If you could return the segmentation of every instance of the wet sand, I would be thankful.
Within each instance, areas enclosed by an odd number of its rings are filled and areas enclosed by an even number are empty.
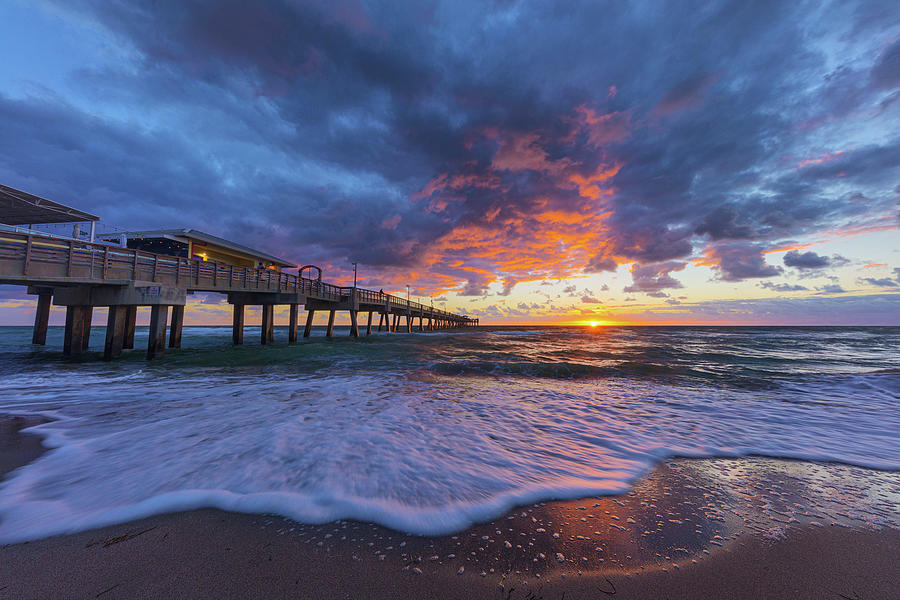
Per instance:
[[[900,597],[900,475],[851,467],[750,457],[739,459],[674,460],[662,465],[622,496],[534,504],[451,536],[429,537],[410,536],[367,523],[345,521],[308,526],[278,517],[229,513],[208,509],[155,516],[135,522],[0,548],[0,598],[496,598],[508,600],[623,598],[672,599],[725,598],[894,599]],[[30,436],[4,430],[7,447]],[[18,464],[33,456],[22,450]]]
[[[32,416],[17,416],[0,414],[0,482],[11,471],[36,459],[48,449],[42,444],[42,437],[35,434],[23,433],[22,430],[46,422],[46,420]]]

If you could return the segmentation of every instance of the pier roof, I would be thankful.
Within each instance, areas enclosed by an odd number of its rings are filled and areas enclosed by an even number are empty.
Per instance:
[[[127,239],[154,238],[168,239],[181,242],[193,241],[211,244],[266,261],[278,266],[288,268],[297,266],[296,262],[291,262],[229,240],[191,228],[183,228],[179,229],[168,229],[132,231],[97,236],[106,240],[116,240],[124,235]]]
[[[67,223],[87,221],[98,221],[100,217],[11,187],[0,185],[0,222],[9,225],[24,225],[54,223]]]

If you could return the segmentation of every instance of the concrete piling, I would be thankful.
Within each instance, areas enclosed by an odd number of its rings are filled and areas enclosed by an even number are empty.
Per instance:
[[[352,309],[349,311],[351,323],[350,328],[350,337],[359,337],[358,321],[357,316],[358,311]]]
[[[152,305],[151,310],[147,355],[147,360],[163,357],[165,353],[166,339],[166,329],[168,313],[168,305]]]
[[[32,344],[41,345],[45,345],[46,341],[47,331],[49,323],[49,315],[52,297],[52,294],[40,294],[38,297],[34,324]]]
[[[244,325],[245,313],[245,308],[243,304],[233,304],[233,345],[239,345],[243,344]]]
[[[124,331],[123,344],[123,349],[134,349],[134,342],[136,323],[137,309],[139,308],[135,305],[130,305],[125,307]]]
[[[329,316],[328,323],[326,333],[326,337],[333,337],[333,330],[336,310],[329,310]]]
[[[262,344],[268,344],[274,342],[274,304],[263,304],[262,307],[261,343]]]
[[[169,348],[181,348],[181,343],[182,333],[184,318],[184,311],[185,307],[182,305],[174,305],[172,308],[172,313],[169,338]]]
[[[82,326],[83,330],[82,337],[82,350],[87,350],[89,346],[93,310],[93,306],[87,305],[83,307],[83,311]]]
[[[303,335],[304,339],[310,337],[311,333],[311,329],[314,317],[315,309],[309,309],[308,312],[307,319]]]
[[[66,307],[66,316],[63,352],[65,356],[71,356],[81,354],[84,348],[83,340],[84,330],[84,317],[85,307],[80,305],[71,305]]]
[[[298,304],[292,303],[289,308],[289,321],[288,340],[289,344],[293,344],[297,342],[298,326]]]
[[[124,345],[126,329],[126,317],[129,307],[123,306],[110,306],[108,312],[104,350],[104,360],[110,360],[121,355]]]

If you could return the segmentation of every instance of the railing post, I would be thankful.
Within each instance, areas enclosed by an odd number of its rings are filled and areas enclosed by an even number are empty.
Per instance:
[[[137,281],[138,277],[139,251],[134,249],[133,268],[132,279]]]
[[[108,271],[109,252],[109,248],[107,245],[104,249],[104,258],[102,274],[102,279],[106,280]]]
[[[153,254],[154,260],[152,278],[152,280],[150,280],[155,282],[157,280],[158,262],[158,254]]]
[[[74,256],[74,242],[70,240],[68,244],[69,248],[69,252],[68,256],[66,276],[71,278],[72,274],[72,268]]]

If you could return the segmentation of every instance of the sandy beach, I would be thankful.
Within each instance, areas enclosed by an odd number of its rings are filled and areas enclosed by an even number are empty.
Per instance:
[[[455,535],[435,537],[410,536],[372,524],[344,521],[308,526],[275,516],[238,514],[209,509],[161,515],[133,522],[0,548],[0,598],[495,598],[512,599],[645,598],[788,598],[873,600],[898,598],[896,567],[900,562],[899,474],[842,466],[751,457],[738,459],[675,460],[665,463],[621,496],[541,503],[519,508],[489,523],[476,525]],[[34,436],[19,434],[8,420],[4,436],[6,454],[5,472],[34,458]]]

